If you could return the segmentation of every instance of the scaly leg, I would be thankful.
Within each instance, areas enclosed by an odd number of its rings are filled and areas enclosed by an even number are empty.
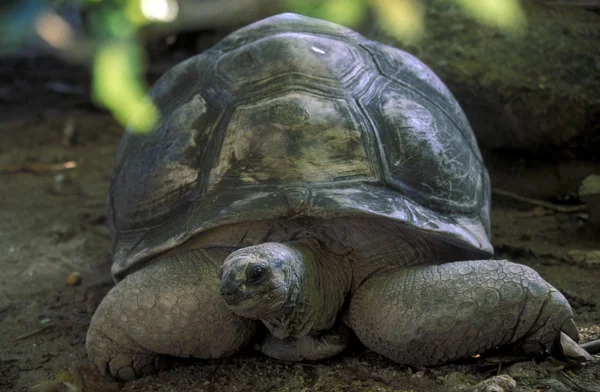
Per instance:
[[[240,317],[229,310],[219,293],[218,269],[233,249],[210,248],[209,249],[187,250],[176,253],[172,252],[140,270],[133,273],[117,284],[105,297],[93,316],[87,336],[86,345],[89,357],[101,372],[122,380],[129,380],[141,377],[156,371],[160,354],[182,357],[207,358],[218,358],[233,354],[250,341],[257,327],[258,322]]]
[[[363,282],[352,297],[346,320],[358,337],[368,348],[397,362],[417,366],[436,365],[481,353],[501,345],[516,344],[525,354],[535,356],[550,352],[562,331],[577,342],[578,336],[571,308],[564,296],[544,280],[532,268],[506,261],[483,260],[457,262],[439,265],[428,265],[395,270],[374,275]]]
[[[345,350],[348,344],[351,334],[348,327],[342,323],[337,323],[332,329],[309,335],[298,338],[279,339],[268,333],[258,345],[260,350],[266,355],[273,358],[286,361],[320,360],[329,358],[338,354]]]

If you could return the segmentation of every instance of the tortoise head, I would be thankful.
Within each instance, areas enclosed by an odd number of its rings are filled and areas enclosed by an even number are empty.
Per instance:
[[[299,290],[303,267],[300,254],[292,248],[278,243],[265,243],[259,245],[243,248],[232,253],[225,261],[220,270],[220,293],[230,309],[240,316],[257,319],[263,319],[276,316],[285,309],[292,306],[298,290]]]

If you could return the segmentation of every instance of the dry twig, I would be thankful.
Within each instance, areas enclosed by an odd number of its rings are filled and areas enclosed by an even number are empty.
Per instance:
[[[40,163],[42,162],[11,165],[0,165],[0,174],[13,174],[21,172],[27,172],[37,174],[43,174],[60,172],[73,169],[78,166],[77,162],[73,161],[68,161],[60,163]]]
[[[560,205],[545,201],[531,198],[519,195],[513,192],[507,191],[502,189],[494,188],[492,190],[492,194],[494,194],[506,197],[525,203],[549,209],[557,212],[564,213],[573,213],[583,211],[586,209],[586,205],[580,205],[570,206]]]
[[[19,341],[39,334],[55,326],[55,324],[48,324],[33,331],[19,336],[14,339],[13,338],[13,342]]]

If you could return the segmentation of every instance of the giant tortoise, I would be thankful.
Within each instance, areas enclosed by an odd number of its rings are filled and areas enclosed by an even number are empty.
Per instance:
[[[162,115],[160,123],[149,137],[125,133],[119,149],[108,199],[115,284],[94,314],[87,337],[87,350],[92,361],[104,373],[126,381],[156,371],[161,355],[201,358],[219,358],[232,355],[253,340],[265,355],[288,361],[328,358],[342,351],[353,334],[368,348],[403,365],[431,366],[482,353],[497,346],[511,345],[527,355],[544,355],[555,350],[557,338],[579,340],[568,300],[530,268],[504,260],[494,260],[490,239],[490,181],[468,121],[451,93],[432,71],[409,53],[372,41],[351,30],[332,23],[292,14],[282,14],[259,21],[235,32],[210,49],[172,68],[153,86],[150,96]]]

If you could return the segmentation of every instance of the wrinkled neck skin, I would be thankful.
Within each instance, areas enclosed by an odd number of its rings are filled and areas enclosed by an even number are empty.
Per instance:
[[[260,319],[274,336],[281,339],[289,337],[302,337],[316,332],[330,329],[335,322],[342,306],[350,289],[351,281],[351,268],[346,257],[336,255],[323,249],[317,240],[304,240],[282,243],[294,250],[296,255],[290,263],[290,273],[287,278],[289,286],[287,299],[281,308],[271,314],[266,315]]]

